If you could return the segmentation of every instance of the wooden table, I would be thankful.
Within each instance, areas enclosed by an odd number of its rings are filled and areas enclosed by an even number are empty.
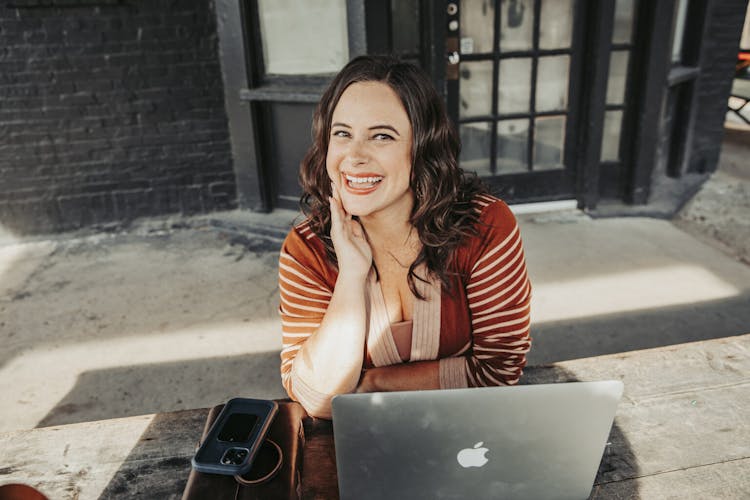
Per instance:
[[[525,383],[621,379],[626,386],[591,498],[616,499],[663,499],[750,498],[750,335],[577,360],[527,369]],[[34,485],[53,499],[140,498],[180,498],[190,467],[190,462],[208,410],[200,409],[13,432],[0,435],[0,484],[23,482]],[[303,469],[303,497],[328,499],[337,497],[331,422],[309,418],[304,423],[306,438]]]

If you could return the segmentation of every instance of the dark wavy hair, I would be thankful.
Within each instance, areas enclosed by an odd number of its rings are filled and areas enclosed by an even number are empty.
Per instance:
[[[342,94],[351,84],[359,82],[381,82],[389,85],[399,97],[411,122],[413,134],[412,163],[410,186],[416,199],[409,220],[418,233],[422,248],[415,261],[409,267],[408,280],[411,291],[420,299],[425,298],[417,291],[415,279],[427,280],[415,274],[415,268],[424,262],[428,270],[439,278],[447,290],[451,290],[449,265],[456,249],[467,235],[475,234],[478,215],[473,209],[471,201],[477,194],[489,192],[474,174],[468,175],[459,168],[457,160],[460,149],[459,138],[447,115],[444,104],[428,77],[420,68],[389,56],[359,56],[348,63],[335,77],[322,96],[314,112],[312,127],[313,142],[302,161],[299,175],[303,193],[300,202],[302,211],[310,220],[311,229],[325,244],[327,255],[332,263],[337,264],[335,253],[330,236],[330,209],[328,199],[331,194],[331,183],[325,166],[333,112]]]

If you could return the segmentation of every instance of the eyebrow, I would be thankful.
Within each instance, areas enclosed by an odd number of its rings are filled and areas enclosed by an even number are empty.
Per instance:
[[[400,137],[400,133],[392,126],[384,124],[380,124],[382,125],[377,125],[369,127],[368,130],[386,129],[390,130]],[[331,124],[331,128],[338,126],[347,128],[351,129],[351,126],[344,123],[339,122],[335,122]]]

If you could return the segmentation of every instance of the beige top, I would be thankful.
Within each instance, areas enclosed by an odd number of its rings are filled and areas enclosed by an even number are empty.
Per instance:
[[[395,343],[399,355],[402,361],[407,361],[410,359],[412,338],[412,334],[413,320],[408,320],[390,324],[390,327],[393,339]]]

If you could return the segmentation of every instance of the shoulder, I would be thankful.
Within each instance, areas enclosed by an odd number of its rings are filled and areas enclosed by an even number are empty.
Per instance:
[[[324,243],[316,233],[312,230],[309,219],[308,219],[292,227],[286,237],[281,247],[280,258],[282,262],[286,260],[292,260],[305,267],[322,271],[329,267]]]
[[[487,194],[483,194],[475,197],[472,201],[475,210],[480,216],[475,228],[479,237],[483,239],[488,236],[502,234],[506,235],[517,229],[517,222],[515,217],[508,205],[502,199]]]
[[[472,269],[476,263],[485,257],[489,253],[493,254],[503,248],[520,244],[520,237],[516,218],[506,203],[497,197],[485,194],[477,195],[472,201],[473,208],[478,215],[478,219],[474,225],[474,234],[468,237],[458,250],[457,258],[459,264],[464,271]]]
[[[319,236],[313,231],[310,219],[305,220],[293,226],[287,235],[282,245],[282,253],[286,252],[294,255],[303,254],[320,254],[325,255],[325,245]]]

